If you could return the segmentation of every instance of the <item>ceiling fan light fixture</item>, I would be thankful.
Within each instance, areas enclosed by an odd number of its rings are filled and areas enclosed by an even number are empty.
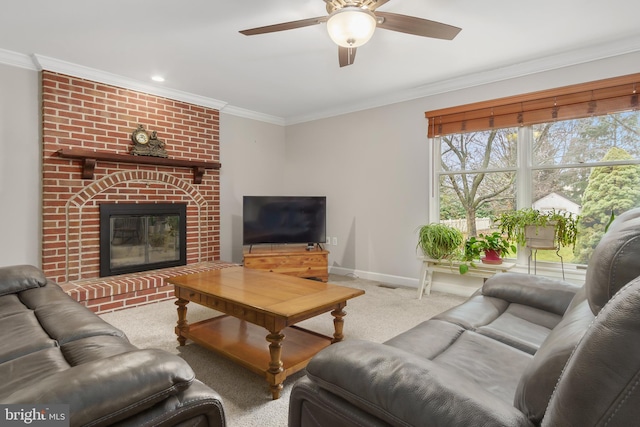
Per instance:
[[[356,48],[365,44],[371,39],[376,27],[376,18],[374,14],[367,9],[353,6],[348,6],[332,12],[327,21],[327,30],[332,40],[339,46],[349,48]]]

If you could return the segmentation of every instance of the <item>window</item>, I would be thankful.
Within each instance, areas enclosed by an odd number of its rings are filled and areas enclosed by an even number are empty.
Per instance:
[[[474,236],[491,228],[489,216],[506,206],[512,209],[516,206],[515,195],[515,188],[517,169],[517,141],[512,136],[518,129],[499,129],[497,130],[448,135],[439,138],[440,143],[439,192],[440,218],[461,229],[465,234]]]
[[[594,247],[602,236],[606,222],[612,212],[618,214],[634,207],[640,207],[640,112],[632,111],[594,117],[542,124],[532,126],[534,136],[532,158],[532,202],[534,207],[574,210],[581,215],[578,231],[578,240],[572,253],[566,253],[568,261],[586,265]],[[554,201],[547,206],[535,205],[551,194],[556,195]]]
[[[459,125],[454,123],[453,114],[444,118],[445,125],[438,129],[436,116],[428,114],[433,146],[434,180],[433,199],[438,205],[436,213],[440,220],[458,227],[469,236],[496,230],[491,219],[504,210],[529,207],[545,210],[553,209],[569,211],[580,215],[579,234],[575,248],[563,248],[561,254],[566,262],[585,264],[604,232],[604,227],[612,212],[618,214],[631,208],[640,206],[640,114],[637,110],[637,97],[634,83],[626,97],[619,96],[620,104],[612,113],[610,100],[605,111],[592,100],[585,103],[591,114],[583,108],[565,106],[565,116],[570,116],[568,110],[580,112],[565,120],[558,120],[558,110],[551,109],[546,121],[538,110],[532,123],[523,123],[522,114],[505,113],[520,126],[494,127],[497,122],[510,123],[492,115],[499,108],[494,105],[488,121],[476,118],[482,115],[474,108],[467,117],[476,117],[475,121],[464,120],[459,110],[454,113],[460,121]],[[554,252],[538,254],[538,260],[560,261]],[[444,128],[452,133],[438,134]]]

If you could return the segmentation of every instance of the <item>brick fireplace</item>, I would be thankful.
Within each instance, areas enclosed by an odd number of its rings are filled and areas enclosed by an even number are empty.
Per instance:
[[[99,278],[100,264],[99,207],[101,203],[179,203],[187,205],[186,258],[188,267],[201,269],[204,264],[214,266],[220,257],[219,238],[220,211],[219,174],[218,169],[206,169],[197,181],[190,167],[132,163],[100,159],[91,165],[91,177],[86,179],[86,164],[81,160],[59,156],[59,150],[90,150],[102,153],[130,156],[131,134],[141,123],[149,132],[156,131],[158,138],[164,141],[169,158],[192,161],[219,162],[219,110],[160,97],[44,70],[42,74],[43,192],[42,238],[43,242],[42,267],[47,277],[61,284],[67,289],[75,289],[74,296],[88,293],[77,291],[78,283],[107,283],[106,288],[94,294],[95,298],[107,298],[112,290],[108,278]],[[151,272],[146,276],[137,272],[135,280],[145,282],[123,290],[124,294],[133,290],[151,292],[163,284],[156,277],[165,273]],[[124,280],[128,278],[117,276],[113,280]],[[86,305],[92,306],[91,301],[84,301]]]

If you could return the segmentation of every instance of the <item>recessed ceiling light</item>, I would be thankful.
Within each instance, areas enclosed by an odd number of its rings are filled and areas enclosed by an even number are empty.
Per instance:
[[[153,81],[159,82],[163,82],[166,80],[161,76],[156,75],[151,77]]]

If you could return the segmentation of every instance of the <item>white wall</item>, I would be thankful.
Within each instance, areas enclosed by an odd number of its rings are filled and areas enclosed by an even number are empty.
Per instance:
[[[0,266],[23,264],[41,265],[41,158],[39,74],[32,70],[0,64]]]
[[[330,263],[334,272],[357,269],[371,277],[377,273],[394,276],[399,280],[408,277],[417,277],[419,272],[415,254],[415,228],[426,220],[426,179],[428,168],[426,163],[427,143],[426,137],[427,125],[423,111],[402,104],[390,106],[287,127],[286,136],[287,143],[285,184],[290,192],[327,195],[327,235],[337,237],[338,245],[329,245]]]
[[[281,194],[283,190],[283,173],[285,158],[284,127],[223,113],[220,113],[220,160],[222,165],[220,170],[221,202],[221,260],[240,263],[242,259],[242,196],[247,195],[258,195]]]

